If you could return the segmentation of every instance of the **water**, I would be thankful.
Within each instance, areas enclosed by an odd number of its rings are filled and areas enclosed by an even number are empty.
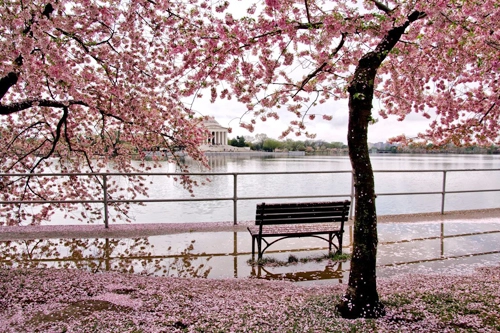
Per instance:
[[[442,192],[443,172],[407,173],[390,173],[381,171],[394,170],[442,170],[465,169],[500,169],[500,156],[490,155],[423,155],[381,154],[370,156],[375,174],[376,193],[379,195],[376,202],[378,215],[384,215],[441,212],[441,194],[396,196],[383,194],[410,192]],[[245,200],[243,198],[303,195],[323,195],[327,196],[346,195],[351,194],[351,175],[347,173],[337,174],[238,175],[237,186],[238,205],[237,207],[238,221],[254,221],[255,205],[270,199]],[[290,172],[313,171],[351,171],[350,161],[347,156],[253,157],[246,155],[240,156],[210,156],[211,172]],[[213,222],[233,221],[233,201],[199,201],[195,202],[149,203],[144,206],[134,205],[131,211],[132,221],[136,223]],[[447,191],[455,191],[500,188],[500,171],[483,172],[477,171],[465,173],[447,172]],[[496,208],[500,199],[500,192],[446,194],[445,211]],[[163,199],[189,198],[190,194],[172,179],[162,176],[149,177],[150,199]],[[195,198],[232,198],[234,185],[232,176],[208,176],[210,181],[206,185],[195,188]],[[164,164],[157,172],[175,172],[175,166]],[[348,197],[330,197],[311,200],[340,200]],[[59,219],[53,219],[52,224],[64,224],[69,222]],[[202,171],[196,164],[192,164],[193,173]],[[202,181],[207,177],[195,176],[197,180]],[[305,201],[305,199],[298,199],[294,201]]]
[[[252,267],[248,262],[251,257],[251,237],[245,229],[232,232],[193,232],[130,238],[92,238],[8,240],[0,242],[0,267],[14,266],[76,268],[94,271],[115,271],[164,276],[219,278],[243,278],[286,279],[306,284],[346,283],[350,267],[349,261],[339,263],[325,260],[281,266]],[[473,221],[455,220],[443,222],[399,223],[379,223],[378,274],[381,278],[406,273],[435,273],[456,274],[473,273],[474,266],[497,265],[500,261],[500,221],[499,217]],[[394,173],[376,172],[377,211],[381,215],[433,211],[440,211],[440,195],[384,196],[386,192],[441,191],[443,173]],[[350,174],[316,175],[239,176],[237,197],[303,194],[335,194],[350,193]],[[350,170],[350,162],[346,156],[319,156],[260,158],[225,156],[213,156],[210,161],[213,172],[308,171]],[[214,201],[210,202],[152,204],[132,207],[133,218],[136,223],[161,222],[191,222],[232,221],[232,202]],[[372,155],[374,170],[500,169],[500,156],[477,155]],[[299,258],[309,258],[324,255],[327,250],[323,242],[313,238],[300,238],[278,242],[264,254],[285,262],[291,254]],[[451,191],[499,188],[500,172],[478,172],[463,173],[447,173],[447,189]],[[446,202],[446,210],[498,208],[500,194],[495,192],[468,194],[448,194]],[[186,198],[190,195],[170,178],[155,176],[149,178],[152,198]],[[232,176],[211,176],[211,183],[195,190],[196,198],[231,196],[233,188]],[[256,205],[259,200],[239,201],[238,212],[241,220],[253,221]],[[344,238],[344,252],[351,252],[352,226],[347,226]],[[175,172],[173,166],[164,163],[161,172]],[[51,224],[69,224],[70,222],[55,218]]]
[[[447,193],[444,205],[445,211],[497,208],[500,201],[500,155],[422,155],[380,154],[371,156],[375,177],[376,203],[378,215],[389,215],[437,212],[441,211],[443,179],[444,175],[441,170],[472,169],[499,169],[499,171],[478,171],[462,172],[450,171],[446,173],[446,191],[495,190],[490,192]],[[285,156],[265,157],[246,154],[209,156],[211,170],[207,171],[191,160],[186,160],[193,172],[212,172],[237,173],[237,222],[254,221],[256,204],[264,202],[277,202],[343,200],[351,197],[351,168],[348,156]],[[235,185],[233,175],[191,176],[196,180],[206,184],[194,188],[194,197],[170,176],[147,176],[145,183],[149,188],[149,197],[134,197],[128,193],[123,194],[130,199],[150,199],[163,200],[220,198],[225,200],[132,204],[128,216],[131,223],[185,223],[208,222],[234,222],[233,198]],[[83,212],[79,209],[69,213],[57,211],[50,221],[41,223],[48,225],[65,225],[78,224]],[[177,172],[175,165],[164,163],[153,171],[159,173]],[[115,182],[126,188],[126,178],[118,176],[108,176],[108,184]],[[321,198],[295,199],[270,199],[278,196],[322,196]],[[241,174],[253,172],[298,172],[294,174],[282,174],[263,175]],[[124,219],[113,222],[117,214],[113,207],[109,207],[110,223],[124,223]],[[85,193],[81,199],[103,198],[103,193]],[[327,174],[307,174],[312,171],[317,172],[334,171],[343,173]],[[416,193],[433,192],[432,194],[392,195],[393,193]],[[90,205],[103,212],[103,204],[97,203]],[[421,171],[434,170],[433,172],[396,172],[403,170]],[[40,210],[41,205],[35,205],[31,208],[35,212]],[[96,223],[105,223],[98,219]]]
[[[323,260],[277,266],[254,267],[247,262],[251,257],[251,238],[246,230],[212,232],[192,232],[129,238],[96,238],[12,240],[0,242],[0,267],[48,267],[84,269],[94,272],[115,271],[155,276],[216,278],[242,278],[285,279],[304,284],[347,283],[350,266],[349,260],[342,262]],[[406,273],[473,274],[475,266],[496,265],[500,262],[500,217],[474,221],[452,220],[443,222],[379,223],[379,239],[377,276],[388,277]],[[276,243],[265,253],[265,257],[285,261],[292,255],[298,258],[314,258],[327,254],[326,242],[313,238],[293,238]],[[344,236],[344,253],[352,252],[352,226],[347,226]]]

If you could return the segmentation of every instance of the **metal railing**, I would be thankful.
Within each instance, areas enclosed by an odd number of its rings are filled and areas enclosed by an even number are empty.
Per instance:
[[[353,210],[355,197],[354,190],[354,183],[352,171],[343,170],[345,171],[303,171],[281,172],[231,172],[227,173],[221,172],[185,173],[63,173],[0,174],[0,177],[71,177],[77,176],[102,177],[102,199],[76,200],[22,200],[0,201],[1,205],[28,204],[56,204],[101,203],[103,206],[103,216],[105,228],[108,228],[108,222],[109,216],[108,211],[109,205],[123,203],[151,203],[174,202],[219,201],[233,201],[233,223],[237,226],[238,216],[238,202],[246,200],[304,199],[327,198],[350,198],[352,203],[349,217],[353,218]],[[232,176],[233,180],[233,192],[231,196],[222,197],[184,198],[167,199],[163,198],[157,199],[114,199],[108,195],[108,178],[120,176],[132,177],[147,176],[169,176],[178,177],[187,175],[192,176]],[[254,175],[291,175],[293,174],[351,174],[351,183],[349,192],[338,194],[306,195],[280,196],[238,196],[238,177]],[[451,169],[449,170],[375,170],[374,173],[442,173],[442,186],[441,191],[403,192],[395,192],[377,193],[377,196],[435,195],[441,195],[441,214],[445,214],[445,199],[447,194],[471,193],[484,192],[500,192],[500,188],[488,189],[447,190],[447,174],[455,172],[487,172],[500,171],[500,169]]]

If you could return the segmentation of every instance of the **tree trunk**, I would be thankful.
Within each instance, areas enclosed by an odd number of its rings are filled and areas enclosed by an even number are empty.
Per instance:
[[[381,317],[385,314],[384,306],[379,299],[376,283],[376,258],[378,241],[377,230],[377,217],[376,213],[374,176],[369,155],[367,138],[369,121],[370,123],[375,80],[378,69],[387,55],[400,39],[406,28],[413,22],[425,16],[424,13],[416,11],[408,16],[408,20],[401,25],[390,29],[374,50],[365,54],[360,60],[348,89],[349,95],[349,114],[348,139],[349,155],[354,174],[355,198],[355,210],[353,247],[348,287],[342,301],[337,305],[337,309],[344,318],[356,318],[360,317],[371,318]]]
[[[367,138],[368,132],[368,126],[370,121],[373,95],[373,83],[378,66],[369,61],[369,57],[364,57],[360,62],[355,72],[354,79],[349,88],[349,118],[348,139],[349,155],[354,174],[355,198],[355,214],[353,248],[348,288],[341,303],[336,307],[344,318],[356,318],[360,317],[373,318],[385,315],[384,306],[379,300],[376,283],[376,257],[378,240],[377,235],[377,219],[375,203],[374,177],[369,154]]]

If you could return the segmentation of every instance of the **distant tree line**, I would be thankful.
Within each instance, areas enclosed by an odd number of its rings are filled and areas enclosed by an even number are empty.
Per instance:
[[[250,147],[251,150],[272,152],[277,151],[302,151],[309,152],[326,151],[336,149],[347,149],[347,145],[341,142],[327,142],[323,140],[291,140],[293,139],[279,140],[270,138],[265,134],[258,134],[254,137],[250,136],[238,136],[227,141],[229,145],[237,147]]]
[[[407,146],[398,146],[394,153],[423,153],[438,154],[442,153],[453,154],[500,154],[500,147],[495,145],[484,147],[476,145],[458,146],[453,144],[449,144],[445,146],[434,146],[433,144],[417,143],[412,143]]]
[[[254,136],[239,136],[228,140],[228,145],[239,147],[250,147],[251,150],[272,152],[279,151],[303,151],[307,153],[319,153],[334,152],[347,153],[348,146],[341,142],[327,142],[323,140],[294,140],[290,139],[280,140],[270,138],[265,134],[258,134]],[[467,154],[500,154],[500,147],[495,145],[487,147],[482,147],[474,145],[464,146],[457,146],[450,144],[443,146],[435,146],[431,144],[421,143],[416,142],[405,146],[398,144],[382,143],[378,143],[371,145],[371,149],[372,153],[427,153],[431,154],[436,153]]]

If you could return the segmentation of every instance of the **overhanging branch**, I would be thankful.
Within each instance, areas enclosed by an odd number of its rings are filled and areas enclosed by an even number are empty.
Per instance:
[[[0,115],[7,115],[16,113],[36,106],[46,107],[63,108],[67,107],[71,105],[78,105],[87,106],[87,104],[81,101],[69,101],[63,102],[51,100],[41,99],[32,99],[6,105],[0,104]]]

